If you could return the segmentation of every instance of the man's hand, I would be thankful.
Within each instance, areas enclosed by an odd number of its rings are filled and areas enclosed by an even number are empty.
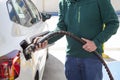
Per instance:
[[[35,50],[39,50],[44,48],[48,45],[48,41],[47,40],[42,43],[38,43],[38,40],[42,37],[36,37],[33,42],[35,45]]]
[[[83,49],[89,52],[92,52],[96,50],[97,48],[97,47],[93,41],[83,38],[82,39],[87,43],[83,45]]]

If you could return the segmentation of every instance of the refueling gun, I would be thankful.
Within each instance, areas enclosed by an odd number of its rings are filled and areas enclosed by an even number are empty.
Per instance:
[[[48,40],[56,36],[61,35],[65,35],[70,37],[83,44],[83,46],[86,42],[79,37],[78,37],[75,35],[69,32],[63,31],[58,31],[54,32],[50,32],[49,34],[47,34],[44,36],[39,40],[38,41],[37,45],[38,44],[44,42],[46,40]],[[91,52],[99,59],[105,68],[107,73],[108,73],[108,75],[110,79],[110,80],[114,80],[114,79],[110,70],[109,69],[109,68],[106,63],[103,59],[101,55],[96,51]],[[35,47],[35,44],[33,44],[27,47],[33,51]]]
[[[41,37],[49,33],[51,31],[46,31],[32,36],[28,39],[30,39],[30,43],[28,43],[28,41],[24,39],[24,40],[20,42],[20,45],[23,51],[24,56],[26,60],[32,59],[31,58],[31,54],[34,50],[34,48],[27,48],[28,46],[33,44],[34,39],[37,37]],[[32,49],[32,50],[31,51],[31,49]]]
[[[58,35],[61,34],[61,35],[65,35],[70,37],[81,43],[84,45],[86,42],[79,37],[77,37],[77,36],[69,32],[66,32],[66,31],[56,31],[56,32],[50,32],[50,33],[48,32],[45,36],[42,37],[40,40],[39,39],[37,44],[44,42],[45,40],[48,40]],[[113,76],[112,75],[111,71],[109,70],[109,67],[107,66],[106,62],[103,60],[102,56],[96,51],[91,52],[99,59],[105,68],[107,72],[110,79],[110,80],[114,80]],[[29,55],[28,56],[29,52],[34,51],[35,47],[36,44],[32,44],[27,47],[29,49],[26,49],[26,52],[24,54],[26,56],[26,58],[28,58],[29,59]],[[49,33],[49,34],[48,33]],[[24,46],[24,45],[23,46]]]

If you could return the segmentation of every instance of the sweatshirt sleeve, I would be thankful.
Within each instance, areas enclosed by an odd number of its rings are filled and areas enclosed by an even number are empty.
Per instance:
[[[114,10],[112,5],[111,4],[109,0],[98,0],[98,3],[100,11],[101,16],[103,23],[104,25],[105,23],[105,27],[103,31],[96,36],[93,40],[95,43],[97,47],[101,46],[99,45],[102,44],[108,40],[112,35],[116,33],[119,26],[119,21],[117,16]]]
[[[63,30],[61,31],[66,31],[66,26],[64,22],[64,17],[65,13],[64,15],[65,11],[65,1],[64,0],[60,0],[59,5],[59,14],[58,12],[59,19],[57,25],[57,26],[54,31],[58,31]],[[54,37],[50,39],[49,39],[48,43],[50,44],[56,41],[62,37],[64,36],[62,35],[58,35]]]

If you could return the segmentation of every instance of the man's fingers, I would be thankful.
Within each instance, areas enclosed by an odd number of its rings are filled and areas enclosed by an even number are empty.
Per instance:
[[[41,49],[41,43],[37,44],[36,42],[35,46],[35,50],[37,50]]]
[[[41,37],[36,37],[33,42],[35,45],[37,42],[40,38]]]
[[[80,38],[86,42],[90,40],[83,38],[82,38]]]
[[[41,44],[41,48],[45,48],[47,46],[48,42],[47,40],[42,43]]]
[[[93,52],[91,51],[91,47],[90,47],[85,44],[84,46],[83,44],[83,49],[89,52]]]
[[[95,51],[97,48],[94,42],[90,40],[83,38],[81,39],[83,40],[87,43],[83,45],[83,49],[89,52]]]
[[[48,44],[48,41],[47,40],[41,43],[38,42],[38,40],[42,37],[37,37],[33,40],[33,44],[35,45],[35,51],[38,50],[45,48]]]

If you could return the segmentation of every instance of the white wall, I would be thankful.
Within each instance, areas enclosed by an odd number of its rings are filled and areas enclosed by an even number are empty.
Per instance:
[[[58,3],[59,5],[59,0],[33,0],[33,1],[36,5],[39,10],[39,11],[52,12],[58,12],[58,5],[59,7]]]
[[[111,2],[115,10],[120,10],[120,0],[111,0]]]
[[[58,6],[59,0],[44,0],[45,2],[45,9],[44,7],[45,11],[52,12],[57,12],[58,10]]]

